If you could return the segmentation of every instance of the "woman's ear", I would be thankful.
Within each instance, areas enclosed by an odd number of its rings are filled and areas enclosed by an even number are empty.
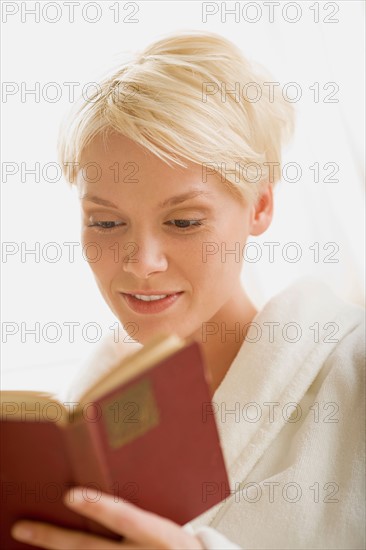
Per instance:
[[[250,235],[257,236],[263,233],[269,226],[272,220],[273,214],[273,188],[271,184],[267,184],[263,191],[261,193],[257,201],[252,208],[252,217],[250,227]]]

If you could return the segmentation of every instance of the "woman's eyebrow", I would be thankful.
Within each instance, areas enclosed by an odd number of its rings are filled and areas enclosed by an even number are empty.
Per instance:
[[[205,196],[207,197],[212,196],[212,193],[202,190],[196,190],[172,197],[169,198],[158,204],[159,208],[164,208],[168,206],[174,206],[182,203],[188,200],[195,198],[199,196]]]
[[[80,200],[87,201],[102,205],[108,207],[119,208],[115,204],[107,200],[100,197],[99,197],[85,193],[85,194],[80,197]]]
[[[171,197],[158,204],[158,208],[165,208],[169,206],[174,206],[182,203],[188,200],[190,200],[199,196],[211,196],[212,194],[206,191],[200,190],[198,191],[193,191],[189,192],[179,195]],[[82,200],[91,202],[102,205],[107,207],[118,208],[118,206],[106,199],[93,195],[86,193],[79,198]]]

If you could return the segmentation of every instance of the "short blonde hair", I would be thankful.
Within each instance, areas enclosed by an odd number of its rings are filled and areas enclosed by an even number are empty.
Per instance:
[[[187,160],[205,166],[205,171],[216,171],[228,186],[249,203],[258,198],[261,187],[269,181],[274,185],[281,177],[281,147],[293,131],[293,106],[278,93],[274,100],[270,95],[270,76],[248,62],[237,47],[229,41],[213,33],[191,32],[177,34],[155,42],[129,62],[122,65],[102,80],[94,96],[77,104],[59,133],[59,160],[67,180],[72,183],[67,163],[80,163],[83,151],[95,136],[102,134],[106,138],[111,133],[118,133],[143,146],[164,161],[186,167]]]

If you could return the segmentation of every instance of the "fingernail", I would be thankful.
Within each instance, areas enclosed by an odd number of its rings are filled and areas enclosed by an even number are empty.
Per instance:
[[[31,527],[27,524],[22,524],[18,523],[13,526],[13,527],[11,531],[12,536],[17,539],[22,540],[28,540],[32,539],[34,533]]]

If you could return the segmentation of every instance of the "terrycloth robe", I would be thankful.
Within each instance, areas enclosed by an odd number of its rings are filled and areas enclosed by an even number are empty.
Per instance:
[[[246,549],[365,549],[365,383],[364,376],[365,338],[364,309],[341,300],[324,284],[312,279],[302,279],[270,300],[252,321],[253,326],[226,375],[212,398],[232,492],[222,502],[184,527],[195,533],[207,549],[241,548]],[[212,491],[221,489],[212,485],[205,488]]]
[[[213,406],[233,495],[226,494],[226,488],[216,487],[207,480],[206,491],[221,491],[224,501],[183,527],[197,535],[206,549],[358,549],[365,549],[365,495],[364,462],[365,450],[364,309],[340,300],[324,283],[308,278],[299,281],[269,301],[253,320],[246,339],[213,397]],[[110,339],[85,365],[88,375],[84,372],[75,387],[82,390],[82,382],[89,384],[117,362],[120,350]],[[128,344],[129,352],[139,349],[140,345]]]

